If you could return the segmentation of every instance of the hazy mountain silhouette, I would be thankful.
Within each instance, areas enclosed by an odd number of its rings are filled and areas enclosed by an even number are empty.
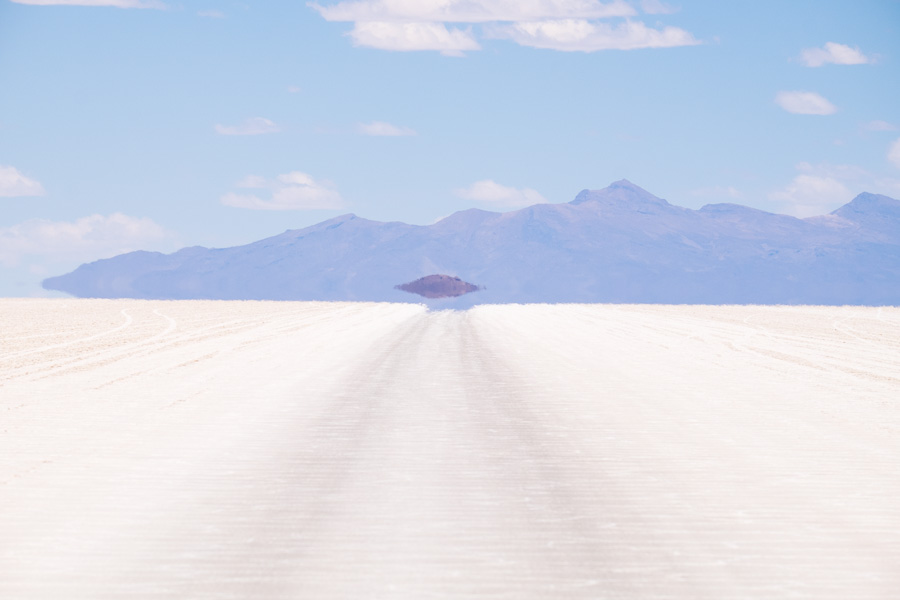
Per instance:
[[[541,204],[503,214],[475,209],[458,212],[430,226],[375,222],[347,214],[301,230],[292,230],[248,245],[222,249],[186,248],[172,254],[135,252],[83,265],[69,274],[44,280],[44,287],[84,297],[328,300],[424,301],[394,287],[437,272],[457,276],[482,288],[478,293],[431,302],[458,308],[478,303],[541,302],[864,304],[900,304],[900,200],[865,193],[829,215],[800,219],[732,204],[712,204],[695,211],[669,204],[624,179],[602,190],[582,191],[570,204]]]

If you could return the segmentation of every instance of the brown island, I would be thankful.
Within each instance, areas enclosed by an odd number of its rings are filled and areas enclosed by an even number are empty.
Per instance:
[[[413,281],[395,286],[395,288],[408,292],[417,294],[426,298],[436,298],[457,297],[472,292],[480,290],[479,286],[463,281],[458,277],[441,274],[432,274]]]

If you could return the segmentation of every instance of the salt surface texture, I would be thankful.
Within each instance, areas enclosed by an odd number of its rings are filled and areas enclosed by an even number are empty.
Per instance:
[[[188,302],[67,300],[0,300],[0,597],[21,599],[182,598],[738,598],[886,599],[900,596],[900,308],[536,305],[483,306],[464,312],[428,312],[421,306],[355,303]]]

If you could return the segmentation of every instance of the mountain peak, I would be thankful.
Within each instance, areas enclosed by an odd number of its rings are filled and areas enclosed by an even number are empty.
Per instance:
[[[610,184],[607,189],[625,189],[647,193],[641,188],[628,180],[623,178]]]
[[[611,183],[608,187],[601,190],[582,190],[570,204],[578,205],[588,202],[597,202],[608,205],[627,206],[644,205],[669,206],[668,202],[655,196],[626,179],[622,179]]]
[[[883,195],[864,192],[855,197],[851,202],[832,212],[830,216],[841,218],[869,231],[875,231],[885,235],[895,243],[899,241],[897,225],[900,220],[900,201]]]
[[[862,218],[880,215],[900,216],[900,201],[883,195],[864,192],[858,195],[849,203],[830,213],[852,221],[858,221]]]
[[[865,192],[859,194],[850,202],[834,212],[835,213],[848,207],[853,207],[858,210],[863,210],[884,207],[893,207],[900,206],[900,200],[896,200],[887,196]]]
[[[338,224],[353,220],[360,219],[358,216],[352,213],[347,213],[342,215],[337,216],[322,222],[322,224]]]

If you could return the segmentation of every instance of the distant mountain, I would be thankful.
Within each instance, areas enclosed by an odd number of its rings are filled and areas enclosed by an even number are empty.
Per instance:
[[[394,287],[430,274],[446,273],[481,287],[480,292],[428,302],[451,308],[481,303],[541,302],[833,304],[900,305],[900,200],[865,193],[829,215],[800,219],[732,204],[716,204],[693,210],[669,204],[624,179],[602,190],[583,191],[568,204],[541,204],[503,214],[475,209],[458,212],[430,226],[374,222],[347,214],[301,230],[293,230],[244,246],[220,249],[192,247],[170,254],[135,252],[83,265],[69,274],[44,280],[44,287],[81,297],[187,299],[356,300],[422,302],[421,298]]]

